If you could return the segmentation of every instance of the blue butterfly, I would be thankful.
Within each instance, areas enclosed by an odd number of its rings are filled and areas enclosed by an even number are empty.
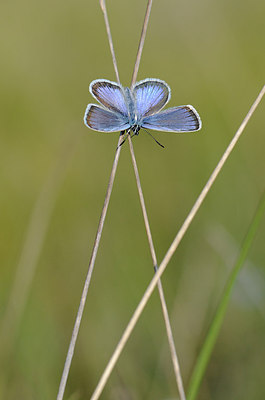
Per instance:
[[[102,132],[114,132],[118,131],[130,133],[134,135],[138,135],[141,128],[178,133],[199,131],[201,128],[201,120],[195,108],[190,105],[175,107],[160,111],[169,100],[171,91],[167,83],[161,80],[148,78],[137,83],[131,88],[121,86],[120,84],[103,79],[99,79],[92,81],[89,87],[90,92],[102,106],[91,104],[87,106],[84,118],[84,122],[86,126],[94,130]]]

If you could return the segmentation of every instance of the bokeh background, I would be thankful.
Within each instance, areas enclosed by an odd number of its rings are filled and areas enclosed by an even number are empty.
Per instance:
[[[55,399],[84,281],[119,135],[90,132],[83,124],[83,115],[87,104],[93,101],[87,87],[94,78],[115,79],[102,13],[97,1],[22,1],[0,2],[1,78],[1,130],[0,147],[1,211],[0,220],[1,240],[0,299],[1,335],[0,398],[7,400]],[[210,174],[265,82],[265,31],[264,26],[265,2],[261,0],[167,1],[154,1],[138,79],[150,77],[164,79],[172,89],[171,105],[192,104],[200,113],[203,123],[201,133],[182,135],[155,133],[156,138],[165,145],[164,151],[143,131],[133,141],[158,260],[161,260]],[[163,282],[186,388],[194,364],[228,276],[264,189],[265,107],[264,99],[253,117],[164,274]],[[89,398],[129,318],[153,274],[153,270],[127,142],[122,149],[112,196],[67,387],[65,398],[73,400]],[[265,223],[264,218],[233,294],[223,326],[199,394],[198,399],[265,399],[264,375],[265,371],[264,248]],[[177,394],[158,295],[154,293],[111,377],[101,399],[177,399]],[[146,1],[110,0],[107,4],[115,49],[122,83],[129,86],[146,5]],[[26,255],[24,250],[30,234],[31,239]],[[27,257],[36,261],[31,266]]]

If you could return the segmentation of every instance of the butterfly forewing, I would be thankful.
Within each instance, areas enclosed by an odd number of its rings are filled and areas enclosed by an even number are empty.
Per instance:
[[[117,83],[102,79],[94,80],[90,85],[89,89],[92,95],[104,106],[110,110],[116,112],[120,113],[124,115],[128,115],[127,107],[125,102],[124,95],[124,91],[121,85]]]
[[[196,131],[201,129],[201,121],[199,115],[195,109],[192,106],[188,105],[186,106],[182,106],[170,108],[153,115],[145,117],[142,122],[142,127],[161,131],[174,132],[178,133],[183,132],[189,132]]]
[[[89,104],[87,107],[84,118],[85,125],[94,130],[102,132],[111,132],[122,131],[129,128],[130,126],[128,122],[128,118],[119,113],[113,112],[93,104]]]
[[[139,82],[133,87],[133,94],[135,98],[137,114],[138,119],[140,120],[145,117],[152,115],[160,111],[170,99],[170,89],[168,85],[163,81],[156,79],[146,79]]]

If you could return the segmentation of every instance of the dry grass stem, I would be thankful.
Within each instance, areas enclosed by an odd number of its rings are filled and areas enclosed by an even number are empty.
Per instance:
[[[121,148],[120,145],[122,142],[122,136],[120,135],[113,164],[109,182],[102,212],[91,257],[89,264],[88,271],[83,290],[79,307],[72,334],[62,375],[57,397],[57,400],[62,400],[64,395],[65,389],[74,352],[76,342],[81,322],[89,286],[91,279],[102,232],[113,185],[118,163]],[[104,17],[111,53],[117,81],[120,82],[116,59],[114,49],[106,7],[105,0],[99,0]],[[147,6],[147,12],[148,16],[145,17],[143,29],[137,56],[137,61],[138,65],[134,70],[134,75],[136,80],[137,73],[139,66],[145,36],[149,17],[151,8],[150,0],[149,3],[149,9]]]
[[[79,331],[87,296],[88,291],[94,267],[102,232],[108,207],[110,198],[112,192],[113,184],[116,173],[119,158],[121,149],[120,145],[122,141],[122,135],[120,135],[111,172],[103,207],[93,248],[88,268],[88,272],[86,278],[81,298],[69,346],[57,396],[57,400],[62,400],[64,395],[66,385],[73,356],[76,342]],[[119,75],[117,65],[114,49],[106,7],[105,0],[99,0],[102,11],[103,12],[106,29],[115,72],[117,80],[120,83]]]
[[[164,271],[191,223],[194,218],[221,170],[236,144],[250,119],[260,102],[265,93],[265,87],[264,85],[233,138],[224,153],[210,177],[185,220],[168,250],[157,271],[147,288],[143,296],[131,318],[106,367],[90,400],[94,400],[98,399],[120,355],[132,332],[139,318]]]
[[[152,0],[148,0],[146,11],[144,19],[143,26],[140,38],[137,54],[135,64],[131,82],[131,86],[133,86],[135,84],[137,77],[143,48],[147,29],[150,15],[151,11],[152,4]]]
[[[95,263],[98,249],[103,228],[108,207],[118,163],[120,153],[121,149],[120,145],[122,141],[122,136],[120,135],[112,168],[110,178],[102,212],[91,257],[88,268],[88,271],[83,290],[80,303],[77,314],[72,335],[65,362],[57,397],[57,400],[62,400],[64,395],[65,388],[71,365],[75,347],[85,305],[89,286]],[[110,28],[105,0],[99,0],[100,6],[102,10],[106,27],[115,74],[118,82],[120,82],[119,74],[114,49]],[[138,55],[137,58],[139,67],[141,52],[138,51]],[[147,27],[148,17],[143,31],[145,34]],[[143,47],[144,37],[141,40],[142,43],[141,48]]]
[[[158,283],[158,289],[164,318],[170,351],[174,370],[180,396],[180,400],[185,400],[186,398],[178,359],[175,347],[172,330],[171,326],[168,312],[161,280],[159,278]],[[129,136],[128,138],[133,166],[135,174],[138,191],[145,225],[147,235],[150,249],[155,272],[157,271],[157,259],[154,246],[150,227],[142,189],[137,165],[131,137]]]
[[[170,350],[171,355],[181,400],[185,400],[185,395],[178,360],[174,343],[173,336],[168,313],[164,294],[161,282],[159,280],[158,287],[162,309],[164,317]],[[152,258],[154,267],[156,272],[157,266],[157,261],[149,224],[142,191],[140,181],[139,175],[131,139],[129,135],[130,150],[132,158],[141,205],[148,239]],[[148,0],[147,6],[138,48],[131,84],[132,86],[136,81],[140,63],[143,48],[147,30],[151,9],[152,5],[152,1]],[[116,60],[107,13],[105,1],[101,1],[101,6],[104,16],[109,42],[111,52],[114,66],[117,78],[119,82],[118,70]]]
[[[109,44],[113,62],[113,64],[117,80],[118,83],[120,83],[119,73],[118,70],[116,58],[111,33],[106,7],[105,0],[99,0],[100,4],[104,17],[105,25],[106,27]]]
[[[115,156],[111,172],[106,194],[102,211],[100,218],[93,249],[88,268],[88,272],[86,278],[80,302],[79,308],[77,314],[67,355],[63,371],[58,393],[57,400],[62,400],[64,393],[67,380],[73,356],[76,342],[80,326],[85,305],[88,291],[93,271],[98,249],[104,224],[106,216],[110,198],[112,191],[114,180],[116,173],[121,148],[119,145],[123,137],[120,134],[118,145]]]

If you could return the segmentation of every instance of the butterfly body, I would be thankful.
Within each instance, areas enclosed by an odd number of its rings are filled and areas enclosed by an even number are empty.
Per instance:
[[[196,110],[191,105],[175,107],[164,110],[161,110],[170,99],[170,88],[164,81],[149,78],[139,82],[130,88],[121,86],[120,84],[103,79],[99,79],[91,82],[89,89],[92,95],[99,101],[100,105],[90,104],[87,107],[84,118],[85,124],[90,128],[97,131],[104,132],[126,131],[138,135],[141,128],[147,128],[155,130],[173,132],[178,133],[196,131],[201,128],[201,120]]]
[[[132,90],[131,92],[130,88],[126,87],[125,89],[124,87],[124,97],[125,103],[127,107],[127,113],[125,114],[125,118],[126,122],[130,125],[131,129],[136,129],[137,125],[138,125],[137,120],[137,111],[136,107],[135,100],[133,97]]]

